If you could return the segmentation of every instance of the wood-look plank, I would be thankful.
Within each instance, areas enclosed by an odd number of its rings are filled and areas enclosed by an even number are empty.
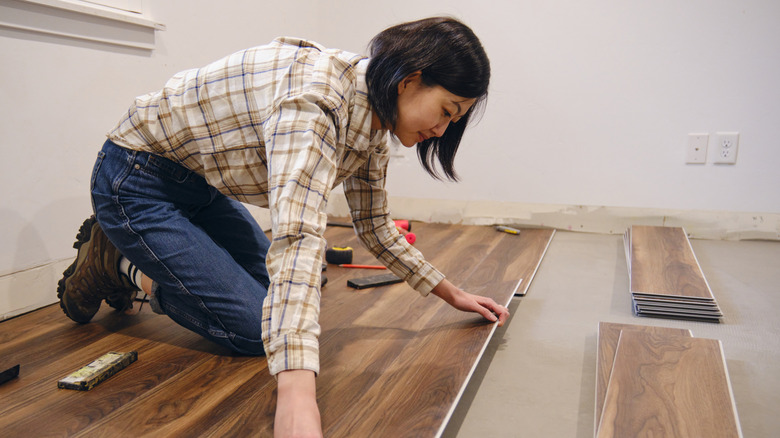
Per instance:
[[[602,413],[605,398],[620,335],[622,330],[631,330],[642,331],[654,334],[658,336],[692,336],[691,331],[684,329],[639,325],[616,323],[600,322],[598,328],[596,395],[594,417],[594,433],[597,432]]]
[[[679,319],[686,319],[718,323],[723,315],[720,310],[699,265],[689,241],[682,228],[670,227],[632,226],[626,231],[624,238],[634,313],[639,316]]]
[[[0,435],[71,436],[171,435],[184,436],[272,436],[277,384],[268,373],[265,358],[238,357],[180,327],[165,316],[153,314],[148,305],[137,315],[119,315],[104,307],[91,324],[81,325],[69,321],[56,305],[0,323],[0,357],[23,364],[20,378],[0,386]],[[326,273],[330,282],[322,289],[321,316],[321,374],[317,381],[319,404],[326,436],[437,436],[496,326],[475,315],[456,311],[434,296],[423,297],[404,284],[357,291],[345,285],[348,278],[378,273],[329,266]],[[471,292],[489,295],[504,305],[509,302],[525,266],[538,266],[541,251],[536,246],[549,243],[552,233],[534,240],[535,230],[524,232],[526,239],[482,227],[415,223],[416,245],[454,283]],[[58,390],[55,381],[109,350],[138,350],[138,361],[89,392]],[[359,244],[351,228],[333,228],[326,230],[329,246],[353,246],[355,263],[377,263]]]
[[[20,361],[22,367],[19,378],[0,387],[0,436],[72,436],[92,429],[88,435],[95,435],[105,420],[118,412],[132,412],[133,401],[160,388],[167,381],[180,379],[183,372],[189,368],[230,354],[228,350],[218,346],[180,327],[167,317],[153,314],[147,304],[138,315],[120,315],[104,306],[91,324],[79,325],[66,318],[56,304],[35,312],[7,321],[0,326],[4,333],[7,328],[11,334],[27,326],[40,314],[46,322],[51,315],[56,315],[55,330],[41,329],[48,334],[24,345],[4,343],[0,349]],[[126,351],[139,350],[139,360],[88,392],[57,389],[57,380],[83,366],[108,351]],[[120,426],[124,417],[120,414],[113,422]],[[134,430],[135,424],[126,426],[128,431]],[[252,359],[265,364],[265,359]]]
[[[362,313],[356,315],[352,323],[358,326],[374,327],[378,323],[387,328],[401,328],[407,330],[416,330],[422,328],[434,314],[431,310],[447,304],[433,296],[422,297],[406,284],[402,283],[385,290],[369,290],[362,292],[347,291],[347,293],[362,293],[369,296],[372,306]],[[479,269],[485,257],[493,251],[503,237],[486,227],[470,227],[445,237],[447,244],[454,248],[468,247],[468,251],[455,251],[439,252],[422,248],[437,268],[442,271],[453,284],[463,286],[465,281]],[[428,237],[427,229],[420,226],[422,235]]]
[[[454,403],[472,370],[461,363],[462,358],[481,354],[487,341],[496,326],[487,323],[477,316],[456,311],[448,306],[435,302],[436,316],[429,318],[422,329],[384,373],[377,376],[378,380],[341,420],[326,430],[333,436],[430,436],[435,429],[450,413],[445,407]],[[523,240],[501,238],[499,244],[485,256],[469,278],[458,283],[465,289],[491,297],[500,303],[507,304],[511,298],[518,278],[508,266],[524,249]],[[458,268],[459,257],[443,263],[435,262],[439,266],[446,268]],[[404,371],[411,368],[417,370],[410,377]],[[430,400],[453,400],[449,403],[434,402]],[[424,367],[419,366],[421,359],[426,361]],[[386,394],[389,387],[393,392]],[[407,391],[410,386],[415,391]]]
[[[696,309],[718,309],[717,303],[713,301],[698,301],[674,299],[666,297],[660,298],[656,296],[650,297],[643,297],[636,294],[632,295],[634,302],[638,304],[657,305],[663,305],[669,307],[687,308]]]
[[[365,394],[356,394],[357,400],[344,415],[329,418],[326,427],[326,436],[370,436],[375,437],[420,436],[435,436],[459,392],[460,383],[468,376],[470,367],[463,367],[463,357],[480,353],[483,344],[480,340],[490,332],[491,327],[483,322],[472,320],[444,325],[418,333],[414,343],[405,348],[392,364],[376,376],[376,381]],[[464,340],[456,344],[455,339]]]
[[[612,437],[635,437],[664,436],[687,437],[741,437],[741,432],[720,341],[702,338],[665,336],[633,330],[621,330],[597,436],[601,438]]]
[[[655,294],[650,294],[640,293],[636,292],[631,295],[635,298],[645,299],[652,298],[672,298],[679,302],[685,302],[693,304],[718,304],[714,298],[707,298],[687,296],[673,296],[667,295],[667,296]]]
[[[132,401],[169,380],[178,378],[183,370],[192,365],[187,354],[173,356],[171,361],[160,362],[145,360],[136,362],[89,392],[62,390],[56,390],[56,379],[45,379],[45,389],[38,388],[26,397],[25,403],[15,407],[2,422],[2,431],[5,436],[49,436],[56,434],[70,436],[103,424],[104,419],[114,412],[123,411],[129,407]],[[167,349],[167,346],[158,345],[149,349],[146,355],[155,354],[157,349]],[[128,425],[125,435],[133,431],[136,425]],[[45,406],[45,415],[42,422],[41,406]],[[199,358],[198,362],[208,361],[208,358]]]
[[[647,311],[639,309],[635,309],[635,314],[638,316],[659,318],[681,320],[693,320],[703,322],[720,323],[720,317],[718,316],[701,315],[689,312],[685,313],[679,313],[655,311]]]
[[[516,257],[511,263],[510,267],[512,272],[517,272],[522,280],[517,286],[515,293],[516,296],[526,296],[531,283],[538,270],[555,233],[555,229],[523,229],[521,232],[527,240],[523,246],[523,252]]]
[[[722,314],[718,308],[693,308],[687,307],[667,306],[660,304],[652,305],[635,303],[637,313],[654,313],[665,314],[682,315],[699,316],[711,318],[717,318],[722,316]]]
[[[698,299],[714,299],[706,282],[683,229],[678,227],[632,226],[630,234],[631,255],[630,260],[631,292],[652,295],[683,297]]]
[[[111,437],[132,435],[141,436],[151,435],[164,436],[191,436],[223,420],[210,414],[216,408],[226,403],[235,403],[230,397],[250,382],[260,383],[261,388],[268,385],[266,361],[249,357],[240,357],[217,356],[187,368],[174,379],[169,380],[159,387],[147,392],[128,403],[124,409],[113,412],[83,431],[85,435]],[[271,410],[266,417],[254,419],[263,423],[272,421]],[[261,375],[258,380],[251,379],[257,375]]]

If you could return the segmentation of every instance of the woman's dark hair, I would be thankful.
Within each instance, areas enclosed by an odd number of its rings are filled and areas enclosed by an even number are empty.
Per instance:
[[[439,85],[454,95],[465,98],[475,98],[476,102],[457,123],[451,123],[440,138],[433,137],[417,144],[417,154],[422,165],[432,177],[442,180],[432,161],[435,155],[447,180],[457,181],[458,177],[454,170],[454,158],[465,129],[472,115],[482,108],[486,100],[490,76],[489,60],[479,40],[470,28],[457,20],[445,17],[435,17],[393,26],[376,35],[370,43],[370,60],[366,77],[369,93],[369,100],[383,126],[396,126],[397,112],[398,85],[406,76],[417,71],[422,71],[422,82],[427,86]]]

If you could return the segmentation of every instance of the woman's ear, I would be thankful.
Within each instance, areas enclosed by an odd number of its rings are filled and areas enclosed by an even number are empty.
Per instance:
[[[422,72],[418,70],[408,75],[402,80],[398,84],[398,95],[401,95],[407,88],[412,87],[419,86],[422,80]]]

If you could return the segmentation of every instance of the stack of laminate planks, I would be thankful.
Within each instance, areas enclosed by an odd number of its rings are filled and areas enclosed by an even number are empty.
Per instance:
[[[699,265],[684,229],[680,227],[632,226],[625,232],[624,239],[634,314],[642,316],[650,316],[719,322],[722,314]]]
[[[595,414],[595,434],[596,438],[619,437],[741,437],[742,435],[720,340],[693,338],[689,330],[601,322],[599,325]]]

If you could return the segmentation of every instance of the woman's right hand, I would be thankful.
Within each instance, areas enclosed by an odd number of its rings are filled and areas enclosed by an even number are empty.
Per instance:
[[[306,370],[288,370],[280,372],[277,376],[278,389],[274,428],[274,437],[279,438],[322,438],[322,432],[320,415],[316,400],[316,385],[314,372]]]

